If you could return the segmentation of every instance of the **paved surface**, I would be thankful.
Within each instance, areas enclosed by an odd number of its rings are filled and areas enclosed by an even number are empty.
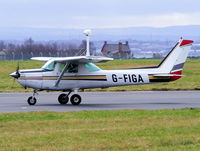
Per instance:
[[[91,110],[110,110],[133,109],[163,109],[184,108],[189,107],[200,108],[200,91],[146,91],[148,92],[142,91],[136,92],[83,92],[79,93],[82,97],[82,103],[78,106],[74,106],[70,104],[64,105],[60,105],[57,100],[57,98],[60,93],[40,93],[37,97],[37,104],[34,106],[29,106],[26,101],[28,97],[32,95],[32,93],[0,93],[0,113],[7,112],[18,112],[41,111],[56,111],[60,112],[65,111]]]

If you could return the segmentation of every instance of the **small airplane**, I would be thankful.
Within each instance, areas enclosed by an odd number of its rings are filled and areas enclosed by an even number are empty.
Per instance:
[[[184,40],[181,38],[174,47],[158,66],[138,68],[117,70],[103,70],[98,67],[92,63],[100,62],[104,62],[114,60],[111,58],[100,56],[91,56],[89,49],[89,39],[91,34],[91,30],[85,30],[84,33],[87,38],[86,56],[62,57],[34,57],[30,59],[40,61],[47,62],[39,69],[19,70],[19,66],[16,71],[9,75],[16,78],[21,85],[25,88],[33,88],[33,95],[29,97],[27,101],[29,105],[35,105],[37,101],[35,96],[38,91],[46,90],[67,92],[69,93],[63,93],[59,95],[58,100],[60,104],[68,104],[70,94],[73,92],[75,93],[70,97],[70,101],[72,105],[79,105],[82,99],[80,95],[78,95],[78,90],[83,89],[81,90],[92,88],[104,88],[117,86],[134,85],[139,85],[155,83],[162,82],[168,82],[176,80],[182,77],[182,73],[183,67],[188,55],[190,49],[193,42],[192,40]]]

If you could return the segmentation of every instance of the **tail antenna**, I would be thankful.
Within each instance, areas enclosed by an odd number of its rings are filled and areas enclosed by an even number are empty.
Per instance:
[[[90,56],[90,47],[89,49],[90,36],[92,33],[90,29],[85,29],[87,30],[83,30],[85,31],[83,32],[87,38],[86,51],[86,56]]]

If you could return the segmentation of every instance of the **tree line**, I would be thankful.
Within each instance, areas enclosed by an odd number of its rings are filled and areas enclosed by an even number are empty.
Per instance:
[[[13,42],[8,42],[1,40],[0,43],[0,60],[27,60],[31,58],[32,57],[62,57],[71,56],[84,55],[85,53],[86,45],[86,41],[84,40],[78,44],[77,44],[70,42],[60,42],[56,41],[52,42],[35,42],[32,38],[28,38],[23,42],[19,44],[20,43],[17,44]],[[96,49],[93,42],[90,42],[90,50],[94,53]]]

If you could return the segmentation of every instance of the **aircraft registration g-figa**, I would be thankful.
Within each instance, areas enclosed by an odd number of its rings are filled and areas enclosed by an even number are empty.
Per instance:
[[[59,95],[58,100],[59,104],[67,104],[69,100],[74,105],[79,105],[81,102],[81,96],[77,94],[79,89],[102,88],[112,87],[116,86],[135,85],[139,85],[155,83],[162,82],[168,82],[176,80],[182,77],[182,73],[183,67],[188,55],[190,49],[193,42],[192,40],[183,40],[182,37],[179,41],[169,53],[158,66],[138,68],[118,70],[103,70],[98,67],[92,63],[100,62],[104,62],[114,60],[111,58],[100,56],[91,56],[89,49],[89,39],[91,32],[90,30],[85,30],[84,33],[87,38],[86,56],[62,57],[35,57],[30,59],[40,61],[47,62],[39,69],[21,70],[20,71],[18,67],[16,71],[9,75],[16,78],[21,85],[25,88],[31,88],[34,90],[33,95],[29,97],[27,101],[29,105],[35,105],[37,101],[35,95],[38,91],[47,90],[67,92]],[[71,92],[75,93],[69,99]]]

